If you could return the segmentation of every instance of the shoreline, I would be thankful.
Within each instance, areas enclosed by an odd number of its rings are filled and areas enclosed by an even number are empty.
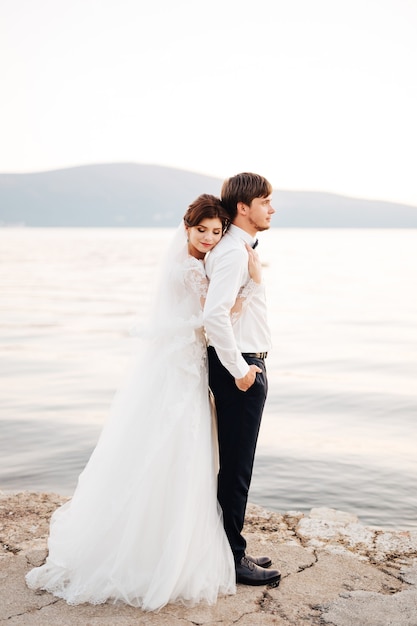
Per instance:
[[[214,607],[201,604],[194,607],[170,604],[156,613],[145,613],[136,608],[120,604],[86,605],[70,606],[46,592],[34,592],[25,587],[24,576],[29,569],[42,563],[47,553],[46,544],[51,513],[69,498],[55,493],[0,491],[0,577],[2,581],[0,596],[0,624],[16,625],[31,624],[42,626],[111,626],[117,625],[178,626],[197,624],[230,626],[237,622],[241,626],[274,626],[301,624],[343,626],[385,626],[397,624],[401,614],[401,626],[417,626],[417,530],[396,530],[362,525],[354,515],[326,508],[312,509],[309,514],[293,511],[278,514],[253,504],[248,505],[244,532],[248,542],[248,554],[270,554],[274,564],[283,574],[278,588],[238,586],[237,595],[220,598]]]

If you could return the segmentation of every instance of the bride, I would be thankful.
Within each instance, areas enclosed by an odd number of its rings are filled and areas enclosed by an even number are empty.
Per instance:
[[[169,602],[195,603],[201,601],[214,603],[219,594],[234,594],[236,589],[234,560],[224,530],[217,495],[216,441],[213,435],[213,423],[208,391],[205,336],[202,326],[202,311],[208,283],[204,268],[204,257],[220,240],[228,225],[228,218],[218,198],[204,194],[190,205],[168,251],[162,270],[150,321],[141,339],[141,347],[126,381],[115,397],[109,416],[87,466],[81,474],[73,498],[52,515],[48,544],[49,552],[46,562],[28,573],[26,579],[29,588],[46,590],[74,605],[86,602],[94,604],[120,601],[147,610],[157,610]],[[252,279],[232,309],[232,315],[238,316],[260,279],[257,255],[249,251],[249,267]]]

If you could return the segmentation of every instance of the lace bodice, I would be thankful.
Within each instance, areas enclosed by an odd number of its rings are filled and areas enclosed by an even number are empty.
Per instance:
[[[184,282],[187,289],[189,289],[200,298],[201,308],[203,310],[209,284],[209,280],[205,273],[204,265],[203,261],[191,256],[189,256],[184,264]],[[242,287],[239,292],[235,303],[230,312],[232,324],[238,320],[252,296],[261,288],[261,284],[257,283],[251,279],[248,283]]]
[[[203,261],[192,256],[188,256],[184,264],[184,282],[186,287],[202,299],[202,307],[203,309],[205,299],[207,294],[208,286],[209,282],[205,272]]]

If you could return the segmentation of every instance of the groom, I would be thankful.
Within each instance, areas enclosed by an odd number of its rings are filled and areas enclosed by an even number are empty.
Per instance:
[[[267,569],[272,563],[268,557],[252,557],[246,554],[246,542],[241,533],[243,526],[257,440],[262,415],[267,393],[267,382],[265,359],[270,346],[270,335],[267,323],[265,295],[262,287],[247,295],[240,317],[232,323],[230,312],[242,287],[246,285],[250,279],[248,271],[248,254],[245,244],[256,245],[256,233],[269,229],[272,215],[275,211],[271,205],[272,186],[264,177],[250,173],[241,173],[225,181],[221,193],[222,204],[230,216],[231,225],[219,243],[207,257],[206,271],[210,281],[204,311],[204,323],[208,337],[209,383],[215,398],[218,422],[220,465],[218,480],[218,499],[223,511],[225,530],[235,558],[237,582],[250,585],[280,584],[280,571]]]

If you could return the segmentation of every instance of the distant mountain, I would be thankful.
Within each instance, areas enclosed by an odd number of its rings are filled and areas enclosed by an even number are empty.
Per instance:
[[[0,174],[0,225],[22,224],[30,226],[83,227],[169,227],[177,225],[190,202],[202,192],[219,195],[222,180],[182,170],[162,166],[122,163],[83,166],[53,171],[27,174]],[[275,190],[274,195],[274,206],[278,210],[273,226],[319,228],[333,227],[364,228],[370,227],[391,228],[417,228],[417,207],[391,203],[351,198],[328,193]]]

